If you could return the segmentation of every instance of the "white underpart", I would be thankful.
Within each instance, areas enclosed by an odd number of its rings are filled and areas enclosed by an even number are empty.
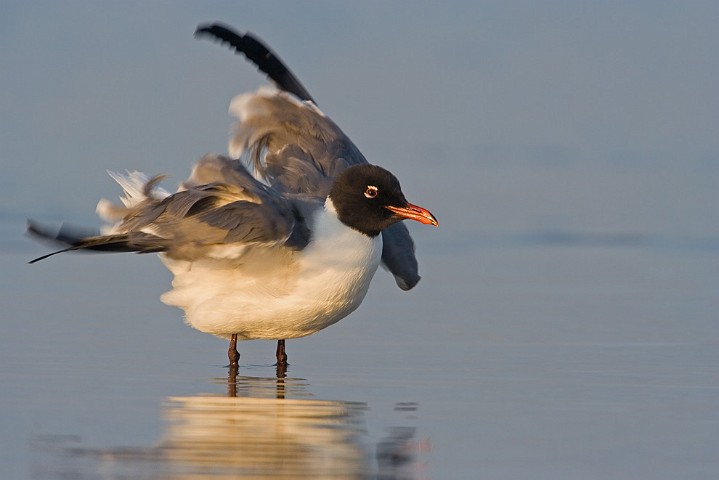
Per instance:
[[[187,323],[200,331],[224,337],[238,334],[239,339],[286,339],[309,335],[335,323],[356,309],[365,296],[371,280],[380,262],[382,247],[381,235],[371,238],[342,224],[338,219],[332,202],[329,198],[315,220],[312,241],[303,251],[292,251],[282,247],[256,247],[237,259],[233,254],[232,247],[228,245],[228,257],[220,258],[216,249],[214,258],[203,258],[192,261],[180,261],[161,255],[162,260],[174,275],[173,289],[162,296],[162,302],[182,308],[185,312]]]

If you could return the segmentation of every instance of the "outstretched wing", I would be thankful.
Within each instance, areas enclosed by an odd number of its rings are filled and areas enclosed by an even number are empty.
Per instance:
[[[278,56],[259,40],[248,33],[240,34],[221,24],[201,25],[196,32],[198,36],[207,35],[229,44],[239,53],[243,54],[273,81],[281,91],[262,90],[238,96],[231,103],[230,112],[239,119],[230,142],[230,153],[233,157],[242,158],[261,181],[284,194],[317,198],[326,197],[334,180],[343,170],[352,165],[368,163],[360,151],[333,121],[319,110],[310,94]],[[383,232],[383,263],[393,274],[399,287],[408,291],[420,280],[412,239],[405,225],[396,224]]]
[[[326,116],[312,103],[301,102],[285,93],[266,89],[262,89],[256,92],[240,95],[232,99],[229,112],[238,118],[230,144],[230,152],[233,157],[243,158],[258,178],[275,189],[287,194],[305,195],[322,198],[327,196],[335,179],[343,170],[352,165],[368,163],[362,154],[333,121]]]
[[[205,25],[199,25],[194,34],[199,37],[206,36],[216,39],[233,47],[238,54],[243,54],[273,81],[281,90],[289,92],[304,101],[314,101],[310,94],[278,56],[259,40],[250,33],[241,34],[234,31],[229,27],[219,23]]]
[[[33,262],[54,254],[74,250],[92,250],[110,252],[163,252],[175,259],[194,259],[202,257],[239,257],[250,246],[284,246],[294,249],[303,249],[309,241],[309,229],[305,221],[306,215],[312,208],[320,208],[320,204],[287,199],[254,179],[238,161],[218,156],[205,156],[196,166],[192,176],[181,191],[171,195],[153,195],[151,189],[154,185],[154,179],[150,179],[145,197],[125,206],[104,207],[105,216],[120,220],[107,235],[84,236],[80,233],[67,228],[55,233],[34,223],[29,224],[28,233],[68,245],[64,249],[34,260]],[[199,184],[198,179],[211,180]]]

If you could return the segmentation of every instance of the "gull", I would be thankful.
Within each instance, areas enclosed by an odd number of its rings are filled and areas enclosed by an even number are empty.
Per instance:
[[[200,159],[176,193],[170,193],[159,186],[162,176],[149,177],[139,172],[109,173],[122,187],[121,205],[101,200],[96,211],[108,223],[100,234],[87,235],[76,228],[64,226],[57,231],[29,220],[28,234],[64,245],[62,249],[35,259],[30,264],[62,252],[77,251],[156,253],[173,275],[172,289],[160,297],[164,303],[184,309],[186,322],[197,330],[230,340],[228,359],[232,368],[239,364],[238,340],[277,339],[277,366],[287,366],[285,340],[310,335],[346,317],[359,306],[380,263],[393,274],[397,285],[404,290],[412,289],[420,279],[413,240],[401,220],[408,219],[438,227],[437,219],[427,210],[406,200],[397,178],[386,169],[369,163],[348,137],[317,106],[311,95],[274,52],[250,33],[241,34],[224,25],[216,23],[197,27],[196,36],[207,36],[229,45],[257,66],[276,86],[237,96],[231,101],[230,112],[238,118],[229,145],[230,156],[209,154]]]

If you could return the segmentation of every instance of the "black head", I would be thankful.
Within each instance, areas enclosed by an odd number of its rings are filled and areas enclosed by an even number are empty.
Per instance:
[[[407,202],[402,191],[398,180],[392,173],[378,166],[366,164],[351,167],[342,172],[335,182],[329,195],[338,213],[338,217],[342,223],[369,236],[376,236],[384,229],[406,218],[413,219],[427,224],[438,225],[437,221],[427,210]]]

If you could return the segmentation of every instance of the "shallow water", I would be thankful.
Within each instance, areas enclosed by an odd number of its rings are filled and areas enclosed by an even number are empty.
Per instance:
[[[273,367],[273,342],[242,342],[239,377],[227,376],[224,342],[196,332],[182,324],[180,312],[161,304],[157,298],[169,281],[159,262],[151,257],[74,255],[30,266],[22,263],[40,250],[2,254],[2,269],[14,273],[3,280],[5,340],[2,352],[3,417],[2,462],[11,478],[241,478],[558,478],[707,478],[717,471],[719,383],[717,336],[718,250],[665,242],[573,242],[548,240],[545,234],[489,239],[451,251],[437,248],[443,241],[427,237],[429,253],[423,256],[425,279],[417,290],[403,295],[381,271],[365,303],[354,315],[315,336],[288,342],[290,365],[283,378]]]

